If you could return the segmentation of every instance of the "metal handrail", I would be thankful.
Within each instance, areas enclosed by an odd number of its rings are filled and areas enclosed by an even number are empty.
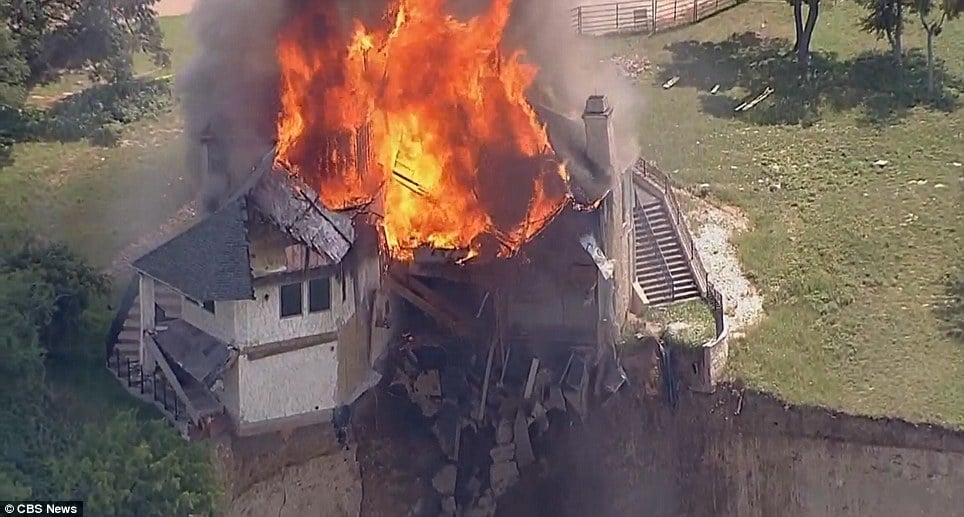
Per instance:
[[[666,260],[660,248],[645,211],[640,207],[635,209],[639,214],[645,233],[649,238],[653,244],[654,251],[659,261],[660,269],[665,283],[669,285],[670,291],[669,301],[675,300],[675,285]]]

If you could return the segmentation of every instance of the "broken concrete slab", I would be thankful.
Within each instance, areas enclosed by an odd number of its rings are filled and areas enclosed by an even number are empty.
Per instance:
[[[435,475],[432,479],[432,486],[437,492],[444,496],[452,496],[455,492],[457,477],[457,466],[450,464],[445,464]]]
[[[442,395],[441,384],[439,374],[437,370],[430,370],[419,375],[414,384],[414,388],[416,393],[429,397],[441,397]]]
[[[411,399],[419,408],[421,412],[425,417],[430,418],[434,417],[441,410],[441,404],[438,400],[419,394],[412,394]]]
[[[450,496],[442,499],[441,503],[442,509],[441,515],[449,517],[455,517],[457,509],[456,501],[454,496]]]
[[[494,495],[498,497],[506,493],[510,487],[516,483],[519,479],[519,472],[517,464],[513,462],[493,464],[490,468],[490,481]]]
[[[504,445],[498,446],[492,449],[490,453],[493,463],[503,463],[511,461],[515,458],[516,452],[516,445],[512,443]]]

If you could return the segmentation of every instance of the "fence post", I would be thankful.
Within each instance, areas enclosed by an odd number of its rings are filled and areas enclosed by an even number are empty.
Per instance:
[[[652,0],[652,4],[650,12],[651,12],[651,25],[650,29],[652,33],[655,33],[657,29],[657,14],[658,0]]]
[[[577,10],[577,32],[580,36],[583,34],[583,7],[578,5]]]
[[[144,371],[142,366],[140,369],[140,392],[143,396],[144,392]]]
[[[615,31],[618,32],[619,30],[620,25],[619,20],[619,12],[620,4],[617,2],[615,5]]]
[[[132,383],[131,382],[131,362],[129,358],[126,359],[127,369],[127,383],[128,387],[130,387]]]
[[[692,20],[695,24],[699,19],[698,8],[699,0],[692,0],[694,1],[693,10],[693,20]]]

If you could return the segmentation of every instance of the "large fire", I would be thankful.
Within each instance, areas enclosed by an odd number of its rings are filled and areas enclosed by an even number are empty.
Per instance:
[[[536,76],[535,68],[522,62],[520,51],[506,56],[499,49],[513,0],[494,0],[485,13],[463,22],[446,14],[446,0],[395,0],[382,28],[370,29],[357,20],[347,24],[331,0],[297,0],[296,14],[282,29],[278,44],[282,109],[278,125],[278,162],[318,191],[323,203],[332,210],[356,207],[383,197],[382,223],[386,243],[394,258],[411,259],[413,249],[422,246],[478,252],[485,235],[498,239],[500,255],[511,254],[538,232],[565,204],[567,197],[564,167],[551,151],[545,131],[524,95]]]

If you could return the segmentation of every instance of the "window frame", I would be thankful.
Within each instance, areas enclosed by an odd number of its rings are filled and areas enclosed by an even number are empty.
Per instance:
[[[307,309],[307,314],[315,314],[331,310],[333,304],[331,276],[318,276],[307,281],[308,300]],[[323,281],[327,288],[326,299],[327,303],[325,307],[316,309],[312,307],[313,298],[312,295],[312,285]]]
[[[305,290],[303,282],[293,282],[295,283],[280,284],[278,288],[279,310],[278,314],[281,319],[293,318],[303,316],[305,312],[304,293]],[[293,312],[289,314],[285,314],[285,288],[290,288],[293,287],[298,287],[298,301],[297,312]]]

